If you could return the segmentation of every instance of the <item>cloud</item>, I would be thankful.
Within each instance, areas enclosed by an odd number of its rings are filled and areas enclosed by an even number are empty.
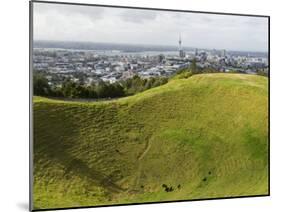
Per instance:
[[[124,21],[136,23],[143,23],[148,21],[152,21],[156,19],[157,15],[158,14],[154,11],[150,11],[146,10],[147,11],[141,10],[136,10],[130,9],[128,10],[124,10],[120,15],[121,19]]]
[[[36,3],[34,9],[34,13],[39,15],[47,15],[45,16],[52,15],[62,15],[64,16],[72,19],[78,16],[79,17],[83,17],[88,19],[94,22],[103,18],[104,12],[104,8],[102,7],[89,7],[77,5],[73,5],[55,4],[40,3]]]
[[[267,18],[227,15],[206,14],[198,13],[175,12],[134,9],[69,5],[42,3],[36,2],[34,8],[34,38],[38,40],[86,41],[101,42],[127,43],[136,44],[178,45],[178,37],[181,32],[183,46],[202,48],[211,48],[233,50],[267,51],[268,47],[268,35]]]

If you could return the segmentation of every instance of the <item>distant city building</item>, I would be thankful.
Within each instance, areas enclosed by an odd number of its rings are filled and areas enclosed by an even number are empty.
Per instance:
[[[136,50],[128,53],[126,45],[122,51],[108,50],[84,50],[74,51],[70,49],[64,49],[34,48],[33,65],[34,71],[38,72],[44,75],[48,81],[49,85],[53,87],[61,87],[64,81],[68,79],[90,85],[98,82],[102,80],[109,83],[125,80],[137,75],[142,78],[146,78],[162,76],[169,77],[181,69],[190,67],[193,59],[195,58],[198,67],[203,69],[207,68],[223,72],[233,72],[257,74],[263,72],[266,74],[268,73],[268,58],[266,53],[245,52],[220,50],[213,49],[213,50],[204,49],[203,48],[183,51],[181,35],[179,35],[178,45],[178,51],[174,51],[174,47],[165,51],[161,51],[155,50],[155,52],[147,51],[139,51],[136,47]]]
[[[221,56],[224,57],[226,57],[226,50],[224,50],[226,49],[222,50]]]
[[[163,63],[163,62],[165,58],[166,57],[162,54],[161,54],[159,55],[158,56],[158,61],[159,63]]]

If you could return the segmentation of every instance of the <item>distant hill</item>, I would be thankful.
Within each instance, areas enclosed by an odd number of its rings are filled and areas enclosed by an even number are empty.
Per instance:
[[[227,73],[194,75],[187,79],[175,79],[164,85],[133,96],[110,101],[93,103],[61,101],[34,96],[34,198],[35,208],[49,208],[90,206],[97,205],[193,199],[268,194],[268,78],[260,76]]]

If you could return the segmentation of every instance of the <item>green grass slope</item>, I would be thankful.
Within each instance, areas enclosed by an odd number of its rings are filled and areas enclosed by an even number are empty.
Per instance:
[[[268,194],[268,180],[268,79],[260,76],[233,74],[204,74],[193,76],[187,79],[175,79],[164,85],[133,96],[105,102],[95,102],[89,103],[52,100],[46,98],[34,97],[34,207],[38,209],[50,208],[88,206],[110,204],[193,199]]]

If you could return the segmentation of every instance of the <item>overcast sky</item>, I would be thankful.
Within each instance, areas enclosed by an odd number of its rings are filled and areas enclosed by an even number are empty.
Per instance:
[[[171,45],[176,47],[178,44],[179,34],[181,34],[183,46],[201,48],[254,51],[267,51],[268,45],[268,25],[267,18],[223,15],[204,14],[180,12],[156,11],[147,10],[85,6],[39,3],[34,3],[34,40],[84,41],[117,43],[138,44]]]

